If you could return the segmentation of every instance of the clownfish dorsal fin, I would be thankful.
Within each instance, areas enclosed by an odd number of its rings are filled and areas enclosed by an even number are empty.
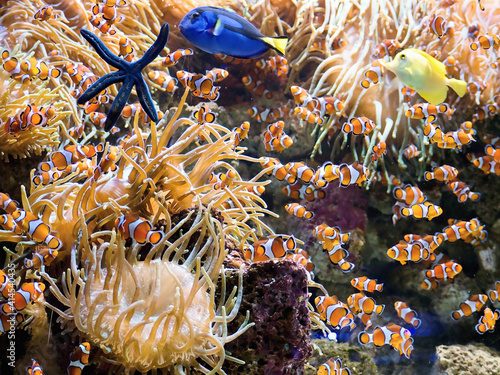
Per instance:
[[[218,18],[218,19],[213,29],[213,35],[217,36],[221,34],[224,29],[224,24],[221,18]]]

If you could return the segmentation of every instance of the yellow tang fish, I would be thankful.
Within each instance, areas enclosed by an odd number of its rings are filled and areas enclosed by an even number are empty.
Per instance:
[[[413,48],[409,48],[398,53],[392,61],[384,64],[386,68],[396,74],[403,84],[417,91],[419,95],[430,103],[436,105],[444,102],[447,95],[448,85],[461,97],[465,94],[468,84],[464,81],[445,77],[446,69],[444,64],[423,51]]]

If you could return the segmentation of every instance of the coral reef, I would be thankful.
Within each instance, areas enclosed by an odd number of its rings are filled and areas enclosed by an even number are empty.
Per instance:
[[[473,374],[484,375],[498,373],[500,370],[500,359],[497,352],[482,345],[468,344],[470,345],[452,345],[446,346],[442,345],[437,347],[437,351],[436,374],[443,374],[454,375],[463,374]]]

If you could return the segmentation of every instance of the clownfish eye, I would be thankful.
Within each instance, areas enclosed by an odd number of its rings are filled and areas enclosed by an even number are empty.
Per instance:
[[[402,59],[400,60],[405,60],[406,59],[406,55],[405,54],[401,54],[400,58]]]

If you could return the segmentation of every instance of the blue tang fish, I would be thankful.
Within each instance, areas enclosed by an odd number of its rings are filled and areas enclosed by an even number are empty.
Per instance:
[[[273,37],[269,37],[262,35],[256,27],[247,20],[234,12],[215,7],[205,6],[195,8],[185,15],[179,25],[179,29],[184,37],[199,49],[212,54],[223,54],[240,58],[250,58],[258,56],[262,54],[271,48],[283,55],[287,44],[287,38],[283,36]]]

